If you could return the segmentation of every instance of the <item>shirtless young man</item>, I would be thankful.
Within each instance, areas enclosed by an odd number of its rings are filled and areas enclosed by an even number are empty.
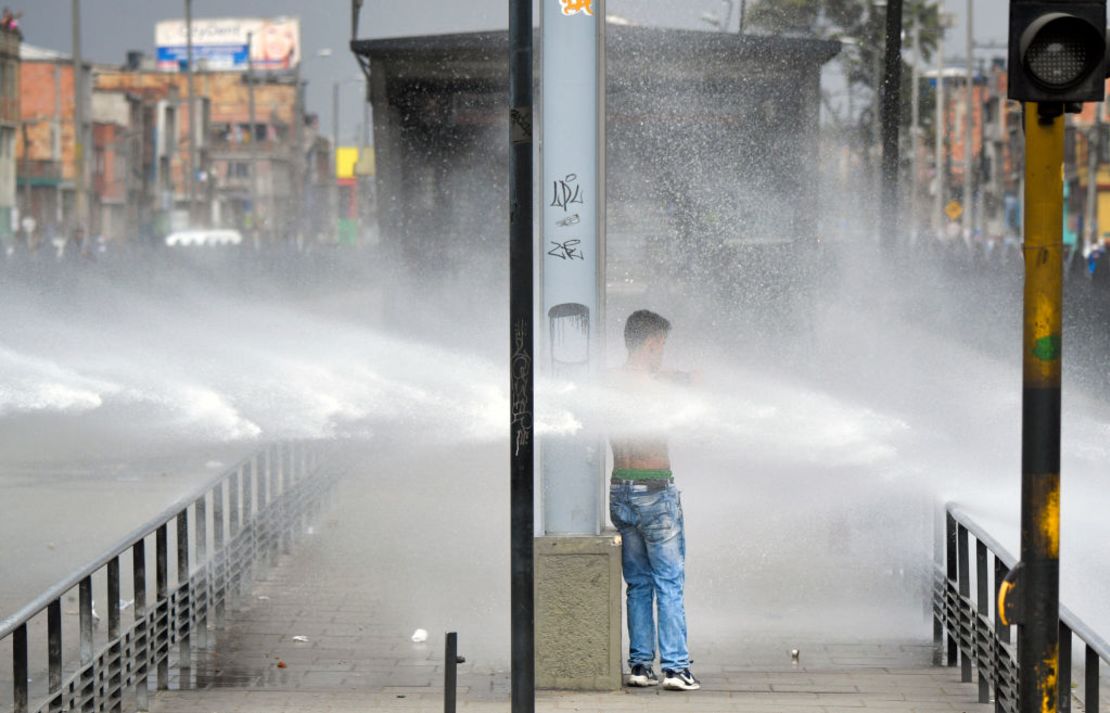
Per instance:
[[[658,637],[664,689],[693,691],[701,686],[690,670],[684,602],[684,570],[685,550],[684,523],[679,493],[674,484],[665,435],[639,432],[610,438],[614,461],[610,492],[610,517],[622,538],[622,566],[627,588],[627,611],[630,649],[628,662],[631,670],[629,686],[652,686],[660,684],[654,666],[656,633]],[[628,356],[626,364],[613,375],[622,389],[641,392],[657,381],[689,383],[690,374],[662,371],[662,357],[671,323],[659,315],[643,309],[629,316],[624,332]],[[658,630],[655,622],[653,600],[658,604]]]

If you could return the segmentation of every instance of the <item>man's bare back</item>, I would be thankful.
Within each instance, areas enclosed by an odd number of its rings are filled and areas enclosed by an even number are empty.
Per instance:
[[[617,430],[609,436],[614,458],[614,470],[646,470],[659,471],[671,469],[667,439],[665,433],[655,432],[645,424],[637,428],[632,428],[623,433]],[[662,383],[690,383],[690,375],[684,372],[640,369],[627,366],[610,372],[610,381],[613,386],[626,393],[641,395],[648,399],[653,387]]]

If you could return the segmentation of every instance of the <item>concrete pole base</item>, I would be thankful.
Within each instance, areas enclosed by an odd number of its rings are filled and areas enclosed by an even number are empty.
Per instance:
[[[620,690],[622,682],[622,575],[620,538],[614,533],[607,536],[548,536],[535,539],[535,609],[536,685],[538,689],[605,691]]]

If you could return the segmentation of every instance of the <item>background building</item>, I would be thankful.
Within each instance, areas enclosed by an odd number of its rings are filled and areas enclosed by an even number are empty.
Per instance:
[[[0,164],[4,159],[4,146],[14,142],[22,213],[33,218],[42,237],[58,241],[80,225],[104,239],[157,241],[173,230],[201,226],[238,228],[260,239],[335,235],[331,145],[304,110],[297,19],[194,20],[193,112],[189,106],[190,90],[183,43],[184,22],[167,20],[156,25],[156,58],[130,51],[122,66],[86,65],[83,141],[75,141],[73,61],[66,54],[24,46],[21,74],[10,87],[3,82],[9,59],[0,59],[0,89],[10,88],[17,99],[0,107]],[[88,216],[75,216],[76,149],[79,143],[89,147],[86,159],[89,191]],[[16,172],[10,167],[11,189],[5,192],[5,170],[0,167],[0,213],[0,232],[9,224]],[[19,48],[18,41],[0,46],[0,53]]]
[[[73,60],[67,55],[25,44],[21,46],[20,93],[21,134],[16,146],[21,213],[34,219],[36,232],[47,239],[65,236],[75,223],[76,147]]]

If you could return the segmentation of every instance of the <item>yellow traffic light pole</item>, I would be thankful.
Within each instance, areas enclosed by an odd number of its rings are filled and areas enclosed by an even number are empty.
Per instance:
[[[1004,623],[1019,626],[1020,712],[1025,713],[1056,713],[1060,696],[1070,695],[1067,684],[1058,683],[1059,638],[1060,433],[1061,411],[1062,251],[1064,124],[1062,107],[1026,103],[1024,124],[1026,145],[1024,213],[1024,294],[1021,560],[999,590],[999,605]]]

